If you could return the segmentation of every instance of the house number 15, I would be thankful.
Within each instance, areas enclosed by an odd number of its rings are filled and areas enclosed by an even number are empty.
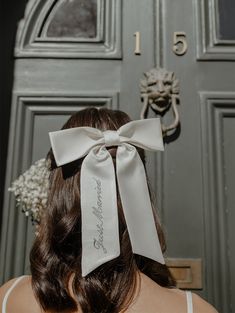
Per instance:
[[[180,56],[185,54],[187,50],[188,46],[186,39],[186,33],[184,32],[174,32],[173,41],[173,51],[175,54]]]

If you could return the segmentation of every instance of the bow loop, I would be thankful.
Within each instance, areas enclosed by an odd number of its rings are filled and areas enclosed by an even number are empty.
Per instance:
[[[127,142],[131,144],[135,145],[146,150],[155,151],[159,151],[157,150],[163,151],[164,149],[162,137],[161,123],[159,118],[150,118],[152,119],[138,120],[132,121],[122,126],[118,130],[121,142]]]
[[[75,128],[71,128],[63,130],[53,132],[49,132],[49,135],[52,148],[57,166],[60,166],[71,162],[81,158],[88,154],[90,150],[94,147],[98,145],[103,145],[104,141],[103,135],[101,131],[95,128],[89,127],[77,127]]]

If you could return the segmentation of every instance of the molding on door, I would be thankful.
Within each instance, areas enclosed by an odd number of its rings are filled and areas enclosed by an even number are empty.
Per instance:
[[[155,22],[154,28],[155,32],[155,36],[154,41],[155,39],[154,46],[155,53],[154,55],[155,59],[154,61],[155,67],[163,67],[163,34],[162,19],[163,15],[162,8],[162,0],[153,0],[154,2],[153,6],[154,10],[154,24]]]
[[[212,301],[221,312],[231,312],[231,299],[232,293],[230,280],[233,275],[230,271],[229,246],[227,223],[227,216],[228,208],[226,205],[226,193],[225,170],[223,142],[223,137],[224,123],[226,118],[235,118],[235,92],[200,92],[201,110],[202,159],[203,165],[202,169],[204,197],[204,215],[205,251],[206,260],[205,269],[205,277],[208,293],[208,300]]]
[[[216,0],[203,0],[199,1],[194,1],[195,6],[196,18],[197,45],[197,61],[210,60],[235,60],[235,40],[223,40],[219,39],[218,32],[218,23],[217,19],[218,13],[218,5]]]
[[[15,56],[19,58],[25,57],[56,58],[81,58],[122,59],[122,48],[121,44],[122,40],[121,36],[122,22],[122,0],[111,0],[107,1],[103,0],[97,0],[98,5],[97,24],[97,37],[81,39],[77,38],[51,38],[43,35],[42,30],[45,24],[48,24],[48,19],[52,20],[53,16],[52,15],[57,11],[53,9],[57,0],[29,0],[25,12],[24,18],[20,21],[18,29],[15,52]]]
[[[68,94],[57,94],[33,93],[14,93],[13,96],[9,143],[8,149],[7,172],[5,185],[4,204],[0,252],[0,284],[13,277],[21,275],[26,272],[29,272],[28,255],[34,235],[31,221],[26,219],[25,215],[20,213],[15,206],[15,199],[12,193],[7,190],[13,180],[32,165],[31,164],[38,159],[45,156],[49,148],[49,139],[41,138],[45,145],[37,148],[34,141],[35,133],[35,122],[36,118],[52,117],[63,115],[67,116],[79,110],[89,106],[106,107],[114,109],[118,109],[118,93],[102,92],[104,93]],[[40,137],[45,137],[43,133],[47,134],[47,130],[41,128]],[[43,124],[40,120],[38,124],[43,128]]]

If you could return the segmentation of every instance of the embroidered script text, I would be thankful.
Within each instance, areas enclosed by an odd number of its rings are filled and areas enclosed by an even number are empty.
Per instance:
[[[104,246],[104,239],[103,232],[104,234],[103,217],[102,197],[102,187],[101,180],[94,177],[93,178],[96,183],[95,189],[97,192],[97,201],[96,206],[93,206],[92,208],[92,212],[95,216],[97,218],[98,222],[96,225],[97,229],[97,237],[95,238],[94,239],[93,243],[95,248],[98,249],[102,248],[104,253],[106,254],[107,253],[107,249]]]

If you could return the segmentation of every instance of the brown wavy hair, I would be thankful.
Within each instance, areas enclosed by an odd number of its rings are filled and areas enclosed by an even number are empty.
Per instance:
[[[50,150],[47,157],[51,164],[49,182],[49,191],[47,208],[42,216],[38,234],[36,237],[30,253],[30,265],[32,277],[32,287],[36,297],[43,310],[53,312],[74,312],[80,309],[84,313],[117,313],[126,309],[133,299],[137,286],[137,273],[142,272],[160,285],[166,287],[174,287],[175,283],[167,266],[142,256],[133,254],[119,194],[117,189],[120,245],[120,256],[100,266],[85,277],[81,277],[81,218],[80,195],[80,171],[83,158],[60,167],[56,166],[52,150]],[[131,120],[127,114],[121,111],[106,109],[89,108],[80,111],[71,116],[62,129],[84,126],[94,127],[103,130],[115,130]],[[153,208],[154,217],[163,253],[166,248],[164,235],[159,223],[155,208]],[[76,302],[69,292],[69,280],[72,274],[74,278],[72,287]],[[115,166],[116,147],[111,147],[110,151]],[[143,149],[137,148],[142,160],[145,166],[145,157]],[[153,204],[153,199],[150,191],[150,196]]]

